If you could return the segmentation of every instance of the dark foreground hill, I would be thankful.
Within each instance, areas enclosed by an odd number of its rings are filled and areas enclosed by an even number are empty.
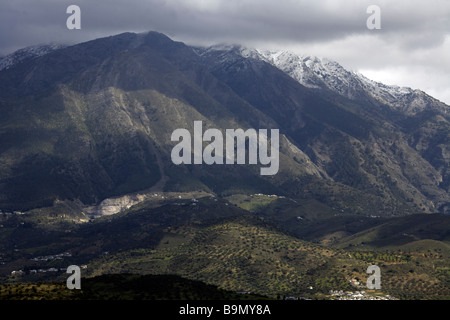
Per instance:
[[[215,286],[205,284],[199,281],[188,280],[178,276],[166,275],[147,275],[117,274],[115,275],[105,275],[92,278],[82,279],[82,289],[73,291],[68,290],[65,284],[57,283],[42,283],[36,284],[32,283],[0,286],[0,300],[111,300],[200,300],[227,300],[268,299],[261,296],[250,294],[241,294],[220,289]]]

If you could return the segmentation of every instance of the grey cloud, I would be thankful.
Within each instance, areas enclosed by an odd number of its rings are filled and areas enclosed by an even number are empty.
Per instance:
[[[407,70],[407,66],[422,64],[424,69],[450,73],[450,59],[444,42],[450,33],[450,1],[434,0],[282,0],[278,1],[268,0],[113,0],[102,1],[82,0],[0,0],[0,56],[25,46],[51,42],[72,44],[123,32],[140,32],[155,30],[166,34],[171,38],[191,44],[207,44],[229,42],[252,46],[276,47],[280,49],[294,47],[308,54],[316,54],[334,59],[352,68],[378,69],[401,65]],[[82,15],[82,30],[68,30],[66,26],[66,7],[72,4],[80,5]],[[370,30],[366,29],[367,7],[373,4],[381,8],[381,30]],[[432,56],[440,56],[437,67]]]
[[[330,0],[304,1],[286,0],[282,1],[254,0],[241,1],[231,0],[189,0],[177,1],[171,0],[127,1],[53,0],[30,1],[22,0],[3,0],[0,16],[0,24],[2,32],[0,36],[0,50],[4,52],[9,48],[35,42],[63,41],[72,42],[91,39],[97,36],[129,31],[156,30],[180,38],[188,39],[194,42],[221,42],[229,40],[236,42],[256,41],[297,42],[312,42],[329,41],[356,34],[368,33],[365,22],[368,16],[366,9],[371,3],[381,6],[383,28],[378,32],[393,37],[399,33],[417,35],[404,45],[412,47],[427,43],[439,43],[443,38],[442,34],[449,31],[448,15],[450,6],[437,0],[424,2],[415,0],[405,1],[394,1],[348,0],[336,1]],[[68,31],[65,26],[66,15],[65,8],[71,4],[78,4],[82,10],[82,31]],[[433,4],[439,5],[433,10]]]

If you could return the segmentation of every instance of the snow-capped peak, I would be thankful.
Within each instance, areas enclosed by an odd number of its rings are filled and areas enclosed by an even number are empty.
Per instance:
[[[345,69],[338,63],[326,58],[307,55],[298,55],[292,52],[287,51],[269,52],[261,52],[268,62],[285,72],[303,85],[310,88],[327,88],[340,94],[350,98],[354,98],[355,77],[354,73]]]
[[[262,56],[264,57],[266,61],[288,74],[303,85],[310,88],[321,88],[325,83],[320,79],[326,76],[329,72],[324,68],[325,64],[322,58],[306,55],[297,55],[288,51],[261,51]]]
[[[64,47],[63,45],[55,44],[47,44],[45,45],[40,45],[27,47],[16,51],[4,57],[0,58],[0,71],[8,69],[17,64],[24,61],[29,59],[33,59],[47,54],[53,51]]]
[[[263,51],[257,50],[264,60],[286,73],[303,85],[310,88],[318,89],[322,89],[326,88],[350,99],[358,99],[360,100],[373,99],[398,111],[411,115],[429,108],[440,110],[448,111],[448,106],[427,95],[422,91],[409,88],[392,85],[387,85],[371,80],[359,73],[347,70],[338,63],[332,60],[325,58],[306,55],[299,55],[295,53],[287,51]]]
[[[207,48],[199,48],[197,52],[202,56],[208,56],[212,54],[216,63],[223,65],[232,65],[239,57],[253,59],[266,62],[281,70],[306,87],[318,90],[330,90],[351,100],[369,101],[388,106],[393,110],[402,112],[407,115],[412,115],[429,108],[442,111],[446,113],[450,112],[449,107],[419,90],[392,85],[386,85],[369,79],[358,72],[347,70],[337,62],[326,58],[309,55],[301,55],[288,51],[271,51],[248,48],[238,45],[217,45]]]
[[[199,51],[197,52],[201,55],[205,55],[212,52],[217,51],[228,53],[231,52],[236,54],[244,58],[251,58],[260,60],[264,60],[264,58],[257,49],[250,48],[235,44],[218,44],[209,47],[205,49],[206,48],[203,48]]]

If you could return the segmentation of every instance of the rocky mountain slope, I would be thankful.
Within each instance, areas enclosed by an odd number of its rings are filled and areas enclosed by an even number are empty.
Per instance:
[[[416,212],[449,211],[450,195],[449,142],[450,126],[447,106],[419,91],[384,86],[347,71],[334,62],[311,57],[301,57],[286,53],[268,53],[232,46],[226,47],[196,48],[174,41],[159,33],[151,32],[142,34],[127,33],[49,51],[44,54],[9,64],[0,73],[0,210],[23,210],[52,205],[57,200],[79,201],[85,205],[97,205],[106,198],[117,197],[147,189],[157,184],[164,191],[186,191],[199,190],[219,194],[231,194],[236,192],[307,196],[327,205],[365,214],[400,215]],[[280,129],[280,170],[275,176],[263,177],[256,166],[242,165],[173,165],[169,155],[174,145],[170,138],[172,132],[179,127],[192,131],[195,120],[202,120],[207,128],[253,128]]]
[[[270,52],[264,51],[260,53],[260,58],[272,64],[285,72],[305,86],[311,88],[327,88],[341,95],[353,100],[369,100],[374,99],[378,102],[386,105],[406,115],[413,115],[426,110],[434,110],[445,114],[450,111],[449,107],[443,103],[433,98],[422,91],[409,88],[382,84],[371,80],[358,73],[344,69],[339,63],[325,58],[320,58],[312,56],[300,56],[290,52]]]
[[[0,71],[7,69],[15,65],[23,62],[29,60],[45,55],[53,51],[64,47],[63,45],[55,44],[50,44],[46,45],[40,45],[27,47],[16,51],[4,57],[0,57]]]
[[[449,160],[447,150],[449,145],[448,106],[419,91],[403,88],[391,87],[376,83],[342,68],[338,63],[313,57],[300,57],[288,52],[271,53],[235,46],[215,46],[207,49],[198,48],[198,52],[210,67],[213,73],[228,84],[247,101],[263,109],[286,128],[290,136],[308,156],[335,181],[387,198],[403,199],[426,211],[447,210]],[[266,62],[276,67],[301,84],[302,88],[289,89],[293,84],[270,73]],[[427,141],[425,146],[418,141]]]

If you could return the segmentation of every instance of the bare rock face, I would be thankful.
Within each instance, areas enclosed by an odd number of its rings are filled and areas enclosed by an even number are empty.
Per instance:
[[[140,195],[135,196],[125,196],[117,198],[107,199],[101,202],[98,210],[98,214],[102,216],[105,215],[112,215],[129,208],[134,205],[144,200],[146,196]]]
[[[140,203],[145,200],[149,198],[149,194],[134,194],[132,195],[126,195],[119,197],[112,198],[108,198],[102,201],[99,205],[95,206],[90,206],[85,208],[85,212],[92,217],[96,217],[112,215],[116,214],[130,208],[135,205]]]

